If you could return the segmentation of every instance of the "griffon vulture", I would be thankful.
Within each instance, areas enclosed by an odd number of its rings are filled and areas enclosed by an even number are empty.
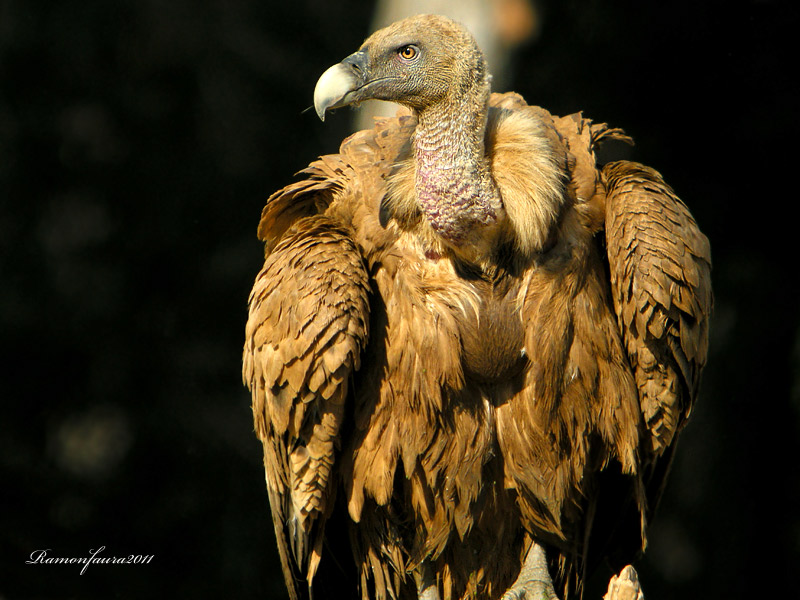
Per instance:
[[[445,17],[409,17],[375,33],[354,53],[322,74],[313,96],[317,113],[374,98],[397,102],[408,110],[344,140],[338,154],[323,156],[303,171],[304,178],[271,195],[263,211],[257,234],[266,244],[266,259],[250,295],[243,372],[251,392],[256,433],[262,442],[269,498],[286,583],[291,597],[481,599],[579,596],[586,576],[603,558],[619,569],[644,547],[646,526],[657,504],[679,434],[691,411],[706,357],[711,304],[709,244],[687,209],[655,170],[626,160],[597,167],[593,150],[605,139],[628,140],[623,132],[575,115],[558,118],[512,94],[492,94],[484,57],[467,30]]]

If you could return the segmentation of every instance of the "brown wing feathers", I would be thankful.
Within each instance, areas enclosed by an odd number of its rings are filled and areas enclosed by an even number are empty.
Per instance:
[[[268,256],[251,294],[243,372],[245,381],[253,392],[253,408],[256,431],[264,446],[266,474],[275,525],[285,570],[291,562],[296,563],[310,583],[319,560],[326,514],[331,508],[335,490],[332,473],[348,388],[348,378],[359,365],[361,352],[368,336],[368,280],[362,261],[346,229],[322,216],[302,218],[288,230]],[[287,548],[291,548],[293,561],[289,561]],[[287,582],[295,579],[287,571]]]
[[[688,415],[697,392],[700,374],[707,352],[709,319],[712,307],[710,280],[711,257],[708,240],[699,230],[687,208],[654,170],[636,163],[616,161],[602,169],[607,188],[606,233],[608,257],[617,316],[637,382],[644,419],[649,432],[652,451],[659,454],[668,446]]]

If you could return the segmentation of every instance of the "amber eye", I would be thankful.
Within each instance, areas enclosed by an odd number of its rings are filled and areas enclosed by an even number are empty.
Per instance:
[[[398,56],[402,59],[406,61],[410,61],[417,57],[419,51],[416,46],[412,45],[408,45],[401,47],[398,51]]]

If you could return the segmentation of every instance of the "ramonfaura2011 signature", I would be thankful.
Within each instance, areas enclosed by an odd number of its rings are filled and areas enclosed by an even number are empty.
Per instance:
[[[105,545],[89,551],[90,556],[76,557],[69,557],[47,556],[53,549],[41,549],[33,551],[30,555],[30,559],[25,561],[28,564],[84,564],[79,574],[83,575],[90,564],[149,564],[155,555],[149,555],[133,554],[121,557],[114,556],[108,557],[98,555],[106,549]]]

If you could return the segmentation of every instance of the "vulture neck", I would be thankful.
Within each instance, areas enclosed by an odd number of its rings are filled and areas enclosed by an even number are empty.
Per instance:
[[[419,207],[436,233],[451,247],[462,255],[466,249],[472,254],[491,243],[491,232],[504,215],[500,195],[485,158],[485,133],[487,118],[489,90],[488,79],[467,87],[463,93],[422,109],[418,111],[418,122],[413,141],[416,163],[416,175],[415,186]]]

